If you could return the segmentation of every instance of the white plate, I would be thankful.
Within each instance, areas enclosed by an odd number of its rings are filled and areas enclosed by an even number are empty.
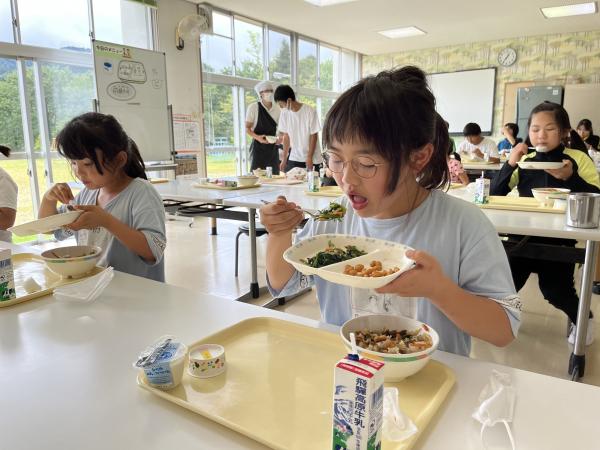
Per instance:
[[[48,233],[60,228],[73,222],[84,212],[79,210],[77,211],[69,211],[65,213],[53,215],[9,228],[8,230],[18,236],[25,236],[46,233]]]
[[[523,169],[534,170],[559,169],[564,166],[564,162],[537,162],[521,161],[517,163],[519,168]]]
[[[381,287],[392,281],[402,273],[414,267],[414,261],[405,256],[406,251],[411,248],[398,243],[368,237],[339,234],[325,234],[308,238],[289,248],[283,254],[284,259],[295,267],[300,272],[307,275],[316,275],[328,281],[352,287],[373,289]],[[318,268],[311,267],[301,261],[313,256],[327,247],[330,240],[336,247],[343,248],[348,245],[354,245],[360,250],[365,251],[366,255]],[[343,274],[344,269],[347,264],[353,265],[360,264],[369,265],[372,260],[381,261],[384,270],[395,267],[400,268],[398,272],[382,277],[360,277]]]

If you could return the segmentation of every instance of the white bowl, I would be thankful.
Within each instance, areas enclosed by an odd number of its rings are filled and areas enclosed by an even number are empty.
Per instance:
[[[92,271],[95,267],[102,254],[102,248],[95,246],[82,245],[78,246],[60,247],[48,250],[44,252],[40,255],[45,262],[49,270],[64,278],[78,278],[83,276]]]
[[[266,139],[268,143],[272,144],[276,143],[277,139],[277,137],[275,136],[265,136]]]
[[[564,162],[540,162],[525,160],[526,161],[521,161],[517,163],[520,169],[536,170],[559,169],[564,166]]]
[[[258,180],[258,177],[254,175],[246,175],[242,176],[237,176],[238,186],[242,187],[247,186],[251,186],[256,184]]]
[[[254,169],[253,172],[254,175],[258,177],[265,177],[266,175],[266,170],[264,169]]]
[[[561,188],[547,187],[545,188],[532,188],[532,193],[535,199],[536,199],[540,202],[542,206],[552,207],[556,198],[566,199],[566,196],[570,193],[570,189]]]
[[[338,234],[323,234],[306,239],[287,249],[283,255],[284,259],[291,264],[300,272],[307,275],[316,275],[330,282],[358,288],[376,289],[389,283],[404,272],[414,267],[414,261],[405,256],[405,252],[411,248],[402,244],[368,237]],[[354,245],[358,249],[366,252],[366,255],[361,256],[318,268],[311,267],[302,261],[325,249],[330,241],[337,247],[342,248],[348,245]],[[389,275],[380,277],[361,277],[344,274],[344,269],[347,264],[351,265],[362,264],[368,266],[372,260],[381,261],[383,269],[398,267],[399,271]]]
[[[387,354],[364,349],[358,347],[358,352],[361,357],[384,362],[384,378],[386,382],[396,382],[415,374],[425,366],[436,349],[439,343],[439,336],[435,330],[423,323],[406,317],[381,314],[383,315],[368,315],[356,317],[344,323],[340,329],[340,335],[347,349],[351,351],[350,333],[365,330],[380,330],[384,328],[399,330],[413,330],[421,328],[432,337],[432,346],[424,351],[405,354]]]

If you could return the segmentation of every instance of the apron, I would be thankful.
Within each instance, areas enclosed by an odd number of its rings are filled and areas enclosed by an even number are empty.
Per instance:
[[[260,169],[264,169],[269,166],[273,168],[273,174],[279,174],[279,154],[275,144],[262,144],[253,138],[250,148],[251,166],[250,170]],[[259,135],[273,136],[276,134],[277,124],[267,111],[260,101],[258,103],[258,116],[257,123],[253,131]]]

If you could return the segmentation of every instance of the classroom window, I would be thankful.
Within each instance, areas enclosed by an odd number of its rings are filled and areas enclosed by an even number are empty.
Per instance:
[[[92,100],[95,96],[93,76],[93,69],[86,67],[81,67],[64,64],[42,62],[41,67],[49,137],[49,141],[52,147],[57,134],[69,120],[92,109]],[[69,164],[55,151],[51,151],[52,179],[50,183],[74,181],[74,177]]]
[[[263,63],[263,44],[262,27],[236,18],[234,21],[235,62],[236,72],[236,76],[258,80],[264,78]]]
[[[232,21],[231,17],[215,12],[213,12],[213,35],[201,35],[201,53],[202,69],[204,72],[228,75],[233,75],[233,44],[231,28],[232,26]]]
[[[319,115],[321,123],[321,125],[323,125],[325,121],[328,112],[332,106],[336,99],[332,98],[326,97],[325,98],[321,98]]]
[[[341,80],[341,90],[344,91],[356,82],[356,69],[355,54],[351,52],[346,51],[342,51],[342,57]]]
[[[269,29],[268,36],[269,62],[269,79],[282,83],[289,83],[291,80],[291,40],[290,35]]]
[[[149,49],[153,48],[152,36],[149,11],[145,5],[126,0],[93,0],[93,6],[95,38],[99,40],[136,47]]]
[[[22,43],[35,46],[89,52],[91,48],[89,33],[88,5],[86,0],[18,0],[19,23]]]
[[[317,44],[303,39],[298,39],[298,84],[300,87],[313,88],[317,88]]]
[[[14,41],[13,31],[12,24],[12,16],[10,2],[9,0],[0,0],[0,41],[5,42],[13,43]]]
[[[323,90],[334,91],[339,90],[339,54],[338,50],[332,48],[321,44],[319,54],[319,88]]]
[[[207,166],[207,175],[213,177],[237,174],[237,152],[235,147],[234,110],[232,106],[234,102],[233,87],[207,83],[203,84],[205,142]]]

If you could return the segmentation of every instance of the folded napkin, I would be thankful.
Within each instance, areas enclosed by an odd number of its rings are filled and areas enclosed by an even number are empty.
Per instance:
[[[56,300],[86,303],[94,301],[103,291],[107,287],[114,275],[112,267],[109,267],[98,274],[78,282],[59,287],[54,290],[54,296]]]

